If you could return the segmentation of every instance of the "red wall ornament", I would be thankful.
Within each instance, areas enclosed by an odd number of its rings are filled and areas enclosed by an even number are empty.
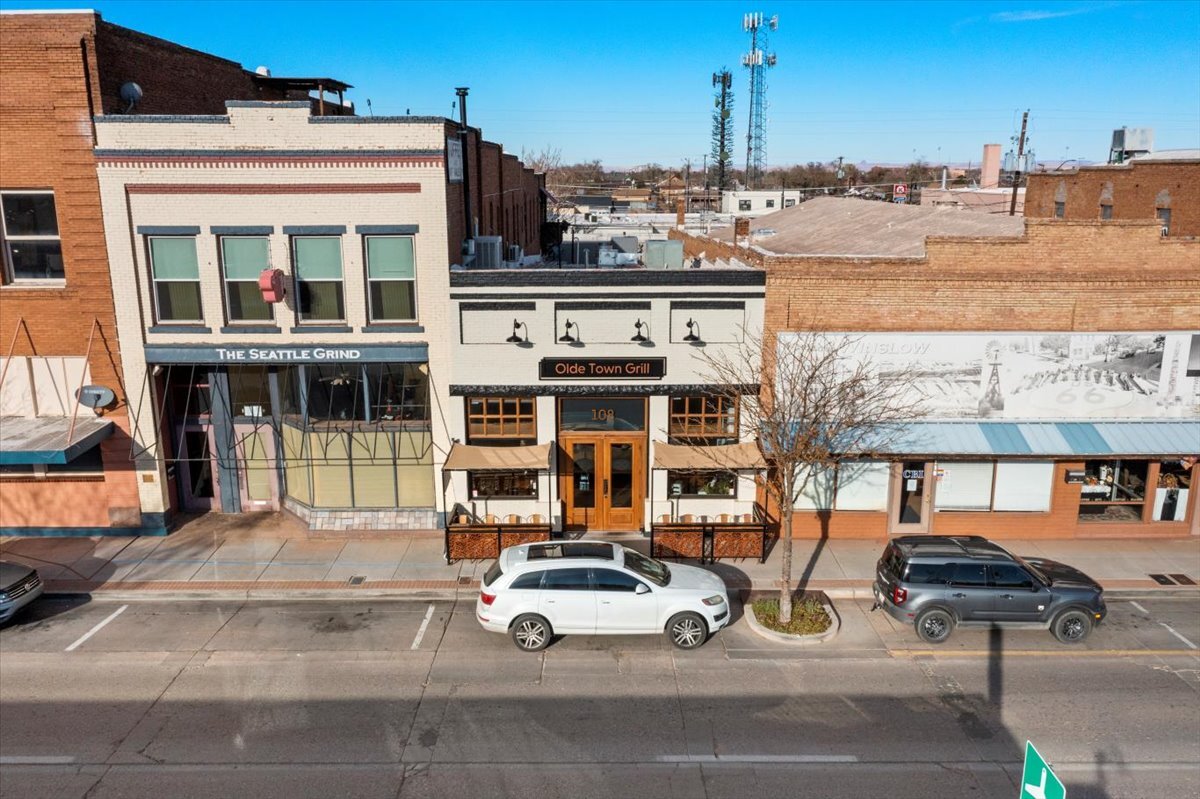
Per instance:
[[[267,269],[260,273],[258,285],[262,293],[264,302],[269,303],[282,302],[286,292],[284,274],[281,269]]]

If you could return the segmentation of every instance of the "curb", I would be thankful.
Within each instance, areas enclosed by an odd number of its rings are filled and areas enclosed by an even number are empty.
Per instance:
[[[841,622],[840,616],[831,603],[822,598],[821,602],[831,620],[830,628],[822,633],[801,635],[797,635],[781,633],[768,629],[758,622],[752,608],[752,603],[748,601],[743,603],[743,612],[749,627],[759,635],[774,642],[799,647],[819,645],[832,639],[840,632]]]

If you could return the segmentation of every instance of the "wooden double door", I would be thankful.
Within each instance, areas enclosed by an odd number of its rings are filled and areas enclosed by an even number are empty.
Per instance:
[[[642,529],[646,481],[646,435],[591,434],[564,436],[558,441],[561,449],[559,462],[560,494],[565,504],[565,520],[568,527],[605,531],[629,531]]]

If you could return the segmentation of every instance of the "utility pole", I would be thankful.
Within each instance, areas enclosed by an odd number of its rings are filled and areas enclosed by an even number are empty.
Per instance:
[[[1018,189],[1021,176],[1022,161],[1024,154],[1024,148],[1029,111],[1027,109],[1023,115],[1018,145],[1018,149],[1016,163],[1017,168],[1014,173],[1013,184],[1013,188],[1011,198],[1009,215],[1014,217],[1016,205]]]

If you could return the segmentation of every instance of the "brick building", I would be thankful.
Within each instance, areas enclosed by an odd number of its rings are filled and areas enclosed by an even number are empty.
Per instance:
[[[441,117],[323,117],[307,102],[229,101],[221,115],[104,116],[96,118],[98,169],[123,365],[128,388],[142,512],[288,510],[316,529],[428,529],[439,525],[442,497],[439,477],[453,435],[446,424],[454,309],[446,302],[453,269],[519,264],[538,250],[542,179],[471,127],[463,148],[460,125]],[[464,187],[471,201],[472,235],[466,243]]]
[[[704,237],[671,233],[684,241],[685,255],[738,260],[765,268],[767,346],[786,345],[792,332],[817,330],[854,335],[863,356],[879,364],[918,368],[927,413],[913,422],[899,448],[876,462],[851,464],[829,476],[828,534],[843,537],[876,537],[905,532],[974,533],[996,538],[1188,535],[1200,532],[1194,496],[1200,447],[1200,240],[1160,236],[1157,222],[1144,216],[1140,221],[1024,220],[1023,231],[924,236],[913,209],[868,203],[866,212],[892,214],[894,220],[871,219],[870,231],[843,230],[842,256],[826,233],[809,227],[821,202],[835,204],[830,218],[845,219],[855,200],[818,199],[757,222],[776,232],[735,248],[728,233]],[[799,536],[820,536],[823,515],[806,500],[795,517]],[[985,220],[990,217],[944,208],[942,213]]]
[[[4,358],[0,394],[3,440],[0,444],[0,530],[7,532],[61,532],[79,534],[109,530],[162,532],[162,516],[140,512],[136,476],[130,466],[129,414],[118,346],[94,155],[94,115],[219,113],[226,99],[283,99],[304,90],[277,84],[234,63],[108,23],[92,11],[0,11],[0,192],[3,202],[3,277],[0,286],[0,358]],[[80,385],[101,386],[104,405],[94,411],[74,400]],[[136,82],[141,99],[122,95],[122,87]]]
[[[1074,169],[1029,174],[1027,183],[1025,215],[1030,218],[1081,220],[1129,220],[1158,219],[1166,236],[1200,237],[1200,149],[1156,152],[1136,157],[1124,163],[1087,166]]]

